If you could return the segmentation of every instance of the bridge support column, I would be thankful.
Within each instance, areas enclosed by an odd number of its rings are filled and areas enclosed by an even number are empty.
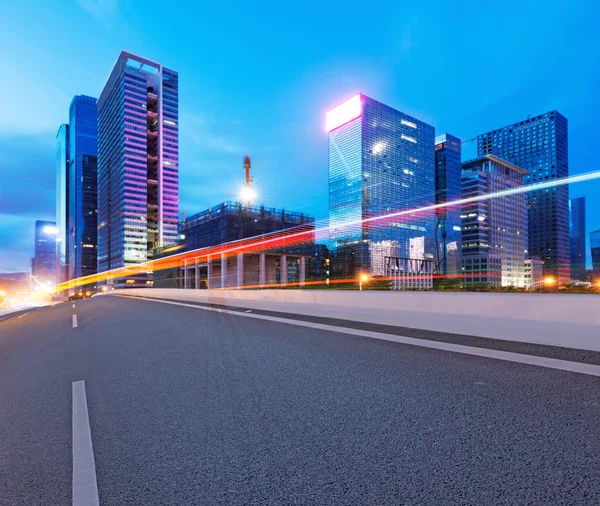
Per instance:
[[[184,259],[183,276],[183,288],[186,289],[188,288],[187,277],[188,276],[187,271],[187,261],[188,260]]]
[[[207,258],[207,288],[209,289],[213,287],[211,285],[212,281],[212,273],[213,275],[212,268],[212,259],[209,255]]]
[[[227,286],[227,259],[223,252],[222,254],[221,252],[221,288],[226,288]]]
[[[260,253],[259,256],[259,285],[260,287],[264,287],[266,280],[266,266],[265,253]]]
[[[287,284],[288,280],[287,257],[286,255],[285,255],[281,255],[280,260],[280,283],[283,287]]]
[[[196,258],[195,261],[195,289],[199,289],[200,287],[199,271],[198,262],[198,258]]]
[[[244,272],[243,261],[244,263],[243,257],[243,253],[238,253],[237,257],[236,272],[236,285],[238,289],[243,287],[244,283]]]
[[[301,287],[305,286],[305,272],[306,268],[305,261],[305,257],[300,257],[299,262],[299,286]]]

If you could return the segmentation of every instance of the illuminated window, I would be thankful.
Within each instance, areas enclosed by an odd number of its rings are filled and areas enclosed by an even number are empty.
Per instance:
[[[401,134],[401,139],[406,140],[413,143],[417,143],[417,140],[415,138],[408,136],[404,134]]]
[[[408,126],[412,128],[417,128],[417,125],[415,123],[408,121],[404,119],[402,119],[401,122],[401,124]]]

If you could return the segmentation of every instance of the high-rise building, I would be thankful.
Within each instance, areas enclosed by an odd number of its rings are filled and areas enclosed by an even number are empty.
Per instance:
[[[585,196],[570,200],[571,232],[571,277],[576,280],[583,280],[586,276],[586,230],[585,207]]]
[[[525,287],[525,260],[527,256],[527,195],[522,193],[505,196],[478,200],[462,205],[462,261],[465,285],[513,286],[518,287]],[[477,197],[522,186],[527,171],[494,155],[489,154],[462,164],[462,199]]]
[[[545,182],[568,176],[568,132],[567,119],[556,111],[551,111],[481,135],[477,137],[478,155],[494,154],[528,171],[525,180],[525,184]],[[559,282],[568,282],[570,277],[569,210],[569,192],[567,185],[528,192],[529,254],[541,258],[544,262],[544,274],[552,276]]]
[[[35,245],[34,256],[31,260],[31,267],[32,275],[36,281],[36,285],[43,284],[43,285],[56,283],[55,275],[56,263],[56,244],[57,228],[55,222],[37,220],[35,223]]]
[[[57,231],[56,238],[56,279],[57,283],[64,282],[75,277],[70,270],[68,253],[71,247],[71,236],[69,232],[71,228],[68,219],[69,202],[68,204],[69,192],[69,124],[62,124],[59,128],[56,138],[56,227]]]
[[[97,121],[96,98],[82,95],[74,96],[70,106],[69,117],[69,152],[68,217],[70,239],[71,243],[68,252],[68,262],[71,278],[77,278],[97,273]]]
[[[436,204],[441,204],[459,200],[461,196],[461,140],[449,134],[442,134],[435,137],[436,200]],[[461,212],[459,206],[447,207],[436,210],[436,224],[435,235],[436,243],[435,254],[436,272],[445,275],[458,275],[460,268],[460,226],[461,222],[460,217]]]
[[[600,230],[590,232],[591,257],[593,266],[593,272],[595,277],[598,278],[600,275]]]
[[[122,51],[98,100],[98,268],[99,272],[147,261],[155,248],[176,242],[178,219],[178,74],[159,63]],[[146,286],[147,278],[139,276],[129,286]]]
[[[431,276],[434,253],[434,237],[435,215],[423,212],[377,220],[372,218],[435,204],[434,130],[432,126],[364,95],[358,94],[328,112],[326,129],[329,134],[329,204],[330,248],[333,277],[355,277],[362,271],[375,275],[385,275],[389,270],[401,269],[410,264],[415,270],[413,278],[422,274]],[[419,261],[406,263],[407,259]]]

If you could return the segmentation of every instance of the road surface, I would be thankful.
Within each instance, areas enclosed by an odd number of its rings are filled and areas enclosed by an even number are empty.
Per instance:
[[[39,309],[0,322],[0,505],[70,505],[74,487],[92,495],[93,488],[78,488],[93,476],[101,505],[239,505],[524,504],[600,505],[600,377],[408,345],[183,306],[112,296],[101,297]],[[86,433],[90,435],[96,475],[85,470]]]

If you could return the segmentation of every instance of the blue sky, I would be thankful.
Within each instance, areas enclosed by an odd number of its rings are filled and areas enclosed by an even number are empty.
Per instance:
[[[0,123],[0,272],[28,269],[33,250],[34,220],[54,219],[55,137],[59,125],[67,120],[69,103],[74,94],[98,96],[121,48],[157,60],[180,73],[180,209],[192,214],[234,196],[243,175],[241,163],[243,153],[252,154],[254,175],[266,205],[313,213],[318,219],[327,217],[327,137],[324,131],[324,113],[330,107],[359,91],[434,125],[437,133],[448,132],[467,140],[482,132],[556,108],[569,119],[570,169],[572,174],[600,169],[596,156],[600,110],[600,39],[595,22],[600,16],[600,7],[593,1],[416,2],[382,1],[373,4],[345,1],[288,3],[276,2],[171,2],[171,8],[161,11],[158,4],[132,0],[55,0],[51,2],[14,2],[1,8],[4,29],[0,32],[0,82],[4,96]],[[571,186],[571,197],[588,196],[588,230],[600,228],[600,183]]]

